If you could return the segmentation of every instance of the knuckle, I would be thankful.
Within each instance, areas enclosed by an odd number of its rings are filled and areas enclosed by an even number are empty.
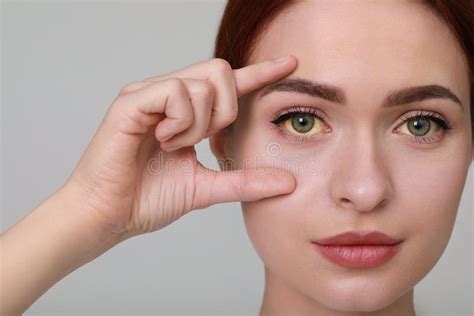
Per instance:
[[[216,133],[217,133],[225,129],[230,127],[232,124],[231,120],[225,120],[219,119],[221,120],[215,120],[212,124],[211,128],[209,129],[209,133],[213,134]]]
[[[215,89],[212,83],[211,83],[207,81],[201,81],[200,83],[192,88],[192,93],[191,93],[193,98],[201,100],[205,100],[206,102],[210,102],[214,99],[215,93]]]
[[[105,121],[106,121],[108,125],[119,131],[126,131],[130,130],[130,118],[136,117],[134,113],[136,110],[134,106],[130,106],[130,100],[125,96],[121,96],[117,101],[112,104],[107,112]]]
[[[192,125],[193,121],[194,121],[192,116],[190,115],[184,115],[182,118],[182,124],[183,124],[188,127]]]
[[[201,85],[200,93],[203,98],[207,100],[212,100],[214,97],[216,92],[215,89],[214,85],[210,82],[206,81],[204,81],[202,87]]]
[[[127,84],[121,88],[118,95],[120,96],[135,90],[141,87],[142,83],[140,82],[132,82]]]
[[[228,110],[230,111],[221,114],[221,119],[222,121],[226,126],[236,120],[236,119],[238,115],[237,110],[233,109]]]
[[[185,84],[183,80],[179,78],[174,77],[165,80],[168,85],[169,90],[171,94],[183,94],[189,97],[188,91]],[[192,106],[191,108],[190,103],[186,103],[179,106],[181,114],[179,118],[180,123],[188,127],[192,124],[193,120],[194,120]]]
[[[232,68],[229,62],[226,60],[222,58],[215,58],[212,60],[213,64],[213,68],[215,72],[220,73],[230,73],[232,70]]]
[[[177,78],[173,77],[165,80],[166,82],[169,86],[170,91],[177,93],[182,93],[186,91],[185,83],[179,78]]]
[[[230,127],[230,126],[233,122],[235,120],[234,117],[229,115],[230,116],[221,116],[215,119],[212,123],[209,129],[209,133],[215,133],[223,130],[226,128]]]
[[[189,127],[193,124],[194,120],[193,112],[191,111],[188,113],[183,113],[183,114],[180,118],[180,124],[185,125],[183,126]]]

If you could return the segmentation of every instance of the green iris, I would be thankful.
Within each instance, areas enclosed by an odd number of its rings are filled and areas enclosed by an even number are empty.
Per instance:
[[[416,136],[422,136],[426,135],[429,131],[431,126],[430,121],[431,120],[421,117],[419,118],[415,118],[414,120],[410,120],[407,122],[408,128],[408,130]]]
[[[314,116],[309,114],[304,113],[300,113],[293,116],[291,120],[292,127],[299,133],[306,133],[312,129],[315,123]]]

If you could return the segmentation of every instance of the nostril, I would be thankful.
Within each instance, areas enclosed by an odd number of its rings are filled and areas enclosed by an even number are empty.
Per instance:
[[[341,202],[344,204],[350,203],[350,200],[346,198],[341,198]]]
[[[345,208],[350,208],[352,204],[353,204],[351,200],[347,198],[341,198],[339,203],[340,207]]]

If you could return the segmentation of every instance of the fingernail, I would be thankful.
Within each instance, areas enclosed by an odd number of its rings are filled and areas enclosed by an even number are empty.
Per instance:
[[[168,133],[162,133],[162,135],[160,135],[157,139],[161,142],[163,142],[171,138],[171,136],[172,136],[174,135],[170,132],[166,132]]]
[[[166,145],[161,147],[163,148],[162,149],[168,152],[176,150],[179,147],[175,145],[174,146],[170,146]]]
[[[288,59],[289,55],[287,55],[282,57],[274,59],[273,60],[274,62],[279,63],[286,61]]]
[[[159,141],[164,142],[170,140],[173,135],[173,134],[169,135],[165,135],[165,137],[162,136],[160,140],[159,138]]]

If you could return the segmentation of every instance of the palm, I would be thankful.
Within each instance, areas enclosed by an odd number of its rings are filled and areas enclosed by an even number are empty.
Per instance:
[[[264,173],[244,169],[240,173],[210,171],[197,161],[194,145],[209,131],[217,132],[236,119],[237,98],[265,85],[287,74],[295,67],[296,63],[275,63],[268,61],[235,70],[221,60],[216,59],[194,64],[173,73],[126,85],[114,101],[101,125],[78,165],[68,185],[86,209],[97,215],[98,220],[106,230],[121,235],[137,234],[155,231],[172,223],[191,210],[204,208],[213,204],[234,201],[252,201],[294,190],[295,180],[288,172],[276,172],[270,168]],[[162,141],[167,132],[174,132],[167,141]],[[166,151],[160,149],[160,140]],[[221,98],[216,98],[218,91]]]
[[[168,225],[175,221],[190,210],[197,208],[195,199],[196,179],[196,175],[199,167],[194,146],[184,147],[172,152],[165,152],[160,149],[156,140],[153,135],[150,135],[143,145],[149,148],[142,148],[138,161],[139,161],[137,182],[133,205],[131,206],[130,223],[134,228],[142,233],[155,231]]]

